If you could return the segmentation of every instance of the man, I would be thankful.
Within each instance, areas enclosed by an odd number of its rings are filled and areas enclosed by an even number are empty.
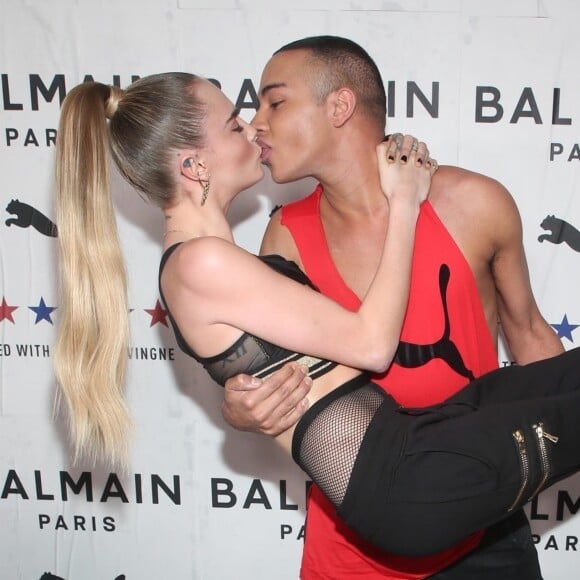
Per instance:
[[[294,42],[277,51],[267,64],[260,84],[260,107],[253,122],[263,149],[263,158],[276,182],[283,183],[313,175],[321,184],[310,197],[287,206],[273,215],[262,245],[261,253],[278,253],[298,263],[321,291],[345,306],[356,310],[374,275],[381,253],[389,209],[380,189],[374,147],[383,138],[386,113],[384,87],[375,64],[362,48],[348,40],[334,37],[316,37]],[[462,387],[469,380],[497,366],[498,317],[512,355],[519,364],[561,353],[562,345],[539,312],[532,295],[523,247],[519,214],[510,194],[495,180],[458,168],[441,166],[432,179],[429,202],[423,204],[417,228],[410,299],[395,364],[376,381],[404,406],[423,406],[439,402]],[[331,505],[314,485],[309,500],[301,578],[305,579],[366,578],[462,580],[493,579],[539,580],[541,575],[527,520],[522,510],[509,519],[470,538],[445,553],[422,559],[408,559],[381,553],[367,545],[338,519]],[[278,377],[258,386],[247,378],[232,379],[226,389],[222,414],[235,427],[273,434],[284,430],[303,413],[308,386],[299,369],[287,368]]]

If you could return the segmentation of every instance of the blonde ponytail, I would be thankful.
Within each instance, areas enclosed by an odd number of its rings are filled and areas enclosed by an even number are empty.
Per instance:
[[[148,76],[138,80],[124,91],[98,83],[85,83],[74,88],[67,96],[63,104],[57,140],[56,176],[57,188],[56,214],[59,235],[60,319],[55,350],[55,371],[60,388],[59,394],[68,408],[75,458],[86,456],[93,460],[105,459],[116,465],[126,466],[128,455],[128,435],[131,423],[123,395],[129,341],[126,275],[118,237],[110,190],[108,164],[110,152],[122,176],[160,208],[172,202],[177,182],[172,162],[177,150],[188,147],[200,147],[204,142],[204,121],[207,105],[197,97],[195,89],[200,79],[194,75],[176,72]]]
[[[60,318],[55,349],[55,371],[61,395],[67,405],[75,460],[85,456],[94,461],[105,459],[114,465],[125,466],[128,460],[128,439],[131,423],[123,395],[129,337],[127,283],[109,185],[107,124],[105,113],[110,93],[109,87],[98,83],[85,83],[74,88],[63,102],[56,149],[56,212],[59,246]]]

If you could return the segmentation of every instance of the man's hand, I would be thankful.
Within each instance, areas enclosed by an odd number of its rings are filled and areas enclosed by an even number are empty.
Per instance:
[[[224,398],[221,407],[223,417],[232,427],[241,430],[276,436],[285,431],[296,423],[309,406],[306,397],[312,385],[312,380],[306,376],[306,368],[295,363],[288,363],[273,375],[265,380],[258,379],[247,375],[238,375],[226,381]]]

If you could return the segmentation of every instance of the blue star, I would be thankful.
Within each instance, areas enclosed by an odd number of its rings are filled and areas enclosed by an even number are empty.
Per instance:
[[[555,329],[557,333],[559,338],[567,338],[570,342],[574,342],[572,337],[572,333],[579,325],[570,324],[568,321],[567,315],[565,314],[560,324],[550,324]]]
[[[35,324],[38,324],[40,321],[45,320],[52,324],[54,324],[50,316],[52,312],[57,308],[55,307],[48,307],[45,303],[43,297],[41,297],[40,301],[38,306],[29,306],[29,310],[30,308],[36,315],[36,319]]]

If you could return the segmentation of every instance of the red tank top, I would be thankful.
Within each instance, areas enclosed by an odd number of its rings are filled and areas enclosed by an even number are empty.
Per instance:
[[[465,258],[429,203],[422,204],[417,226],[412,268],[410,297],[396,360],[387,372],[373,379],[404,406],[424,406],[439,402],[458,391],[472,376],[476,377],[497,367],[497,354],[486,321],[474,277]],[[410,559],[383,553],[368,545],[337,518],[334,507],[314,484],[309,495],[305,542],[301,570],[302,580],[322,580],[349,578],[404,580],[425,578],[446,567],[471,550],[480,542],[482,531],[449,550],[431,557]],[[319,290],[345,307],[355,311],[360,306],[360,299],[346,286],[333,262],[324,235],[319,209],[322,187],[318,186],[310,196],[282,208],[281,222],[292,234],[306,273]]]

